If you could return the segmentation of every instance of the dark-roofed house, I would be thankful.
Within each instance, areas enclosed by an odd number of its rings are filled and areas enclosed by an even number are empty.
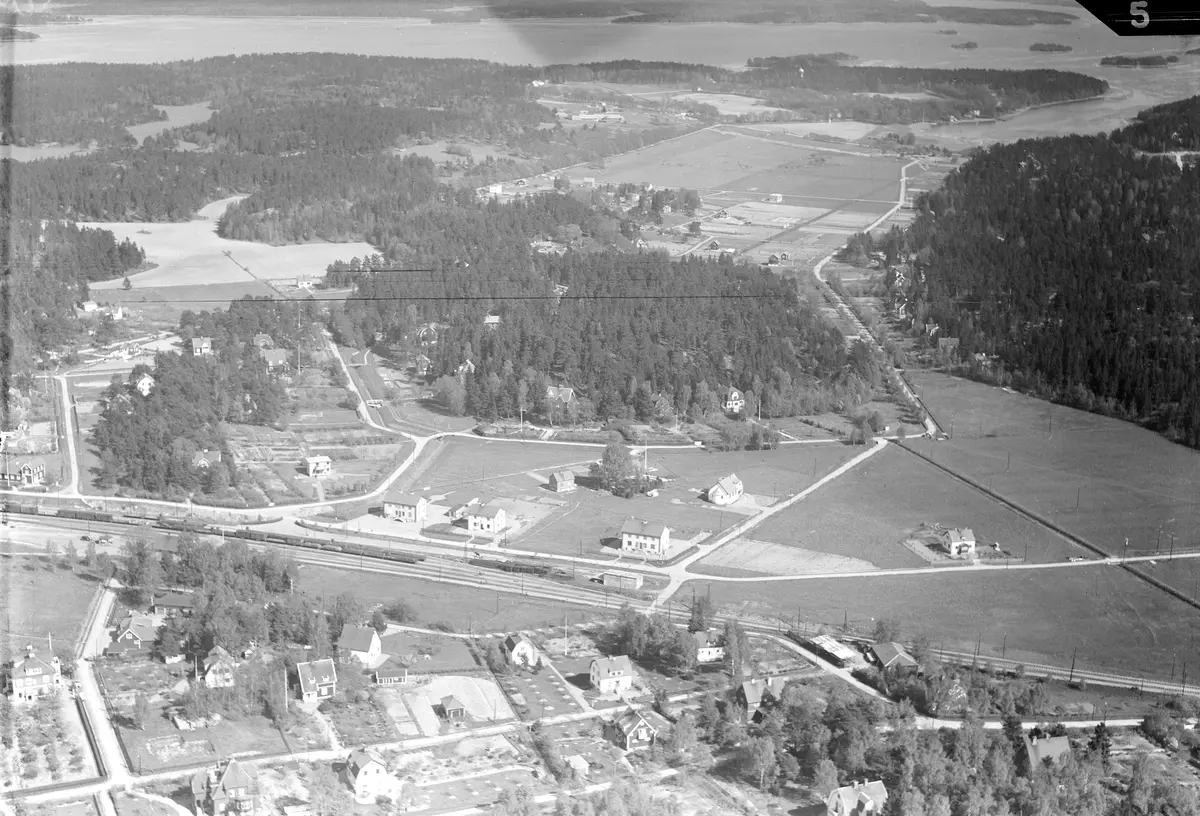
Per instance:
[[[330,698],[336,693],[336,685],[337,681],[336,670],[333,660],[329,658],[296,664],[301,699],[307,701]]]
[[[737,501],[743,496],[744,490],[742,482],[735,474],[729,474],[707,490],[707,497],[710,502],[717,505],[728,505]]]
[[[466,516],[467,524],[469,532],[480,532],[494,534],[503,530],[506,525],[506,514],[504,509],[489,502],[488,504],[467,509]]]
[[[654,741],[657,735],[657,729],[646,716],[631,708],[605,725],[606,737],[623,750],[631,751],[649,747]]]
[[[194,597],[191,593],[183,592],[168,591],[157,596],[152,600],[151,607],[152,615],[180,615],[187,616],[191,614],[194,608]]]
[[[508,636],[501,645],[500,649],[505,658],[511,665],[533,667],[540,661],[540,653],[535,644],[524,635],[517,633]]]
[[[385,497],[382,507],[384,517],[403,522],[424,525],[427,517],[428,507],[428,501],[424,497],[412,494],[400,493]]]
[[[7,673],[7,691],[10,699],[16,702],[32,701],[52,693],[60,687],[62,682],[60,661],[50,650],[40,652],[30,643],[23,658],[14,660]]]
[[[644,553],[661,556],[667,552],[670,546],[669,529],[659,522],[649,522],[636,519],[628,519],[623,524],[620,533],[622,551]]]
[[[573,492],[576,488],[575,475],[572,471],[566,469],[552,472],[549,478],[549,486],[551,490],[557,493]]]
[[[231,759],[216,767],[199,771],[193,776],[191,786],[194,803],[194,810],[197,816],[223,816],[230,813],[239,816],[255,816],[259,811],[259,793],[257,777],[253,767],[244,765],[236,760]]]
[[[438,708],[443,718],[450,722],[463,720],[466,716],[466,706],[454,696],[450,695],[442,698],[438,705]]]
[[[225,688],[232,688],[236,683],[236,677],[234,670],[237,664],[230,653],[221,646],[214,646],[204,658],[203,680],[206,687],[210,689]]]
[[[887,643],[876,643],[871,646],[871,650],[880,667],[884,670],[892,670],[903,671],[917,668],[917,661],[909,655],[904,646],[898,643],[889,642]]]
[[[266,366],[269,371],[273,371],[287,368],[289,364],[289,352],[285,349],[279,349],[270,348],[260,350],[260,355]]]
[[[337,642],[338,654],[344,658],[353,658],[365,665],[375,661],[382,656],[382,644],[377,630],[373,627],[345,623]]]
[[[3,470],[0,474],[0,479],[10,483],[25,485],[37,485],[44,484],[46,479],[46,468],[45,461],[40,457],[6,457],[0,465]]]
[[[877,814],[881,813],[888,798],[888,794],[883,782],[878,780],[871,782],[857,782],[852,785],[839,787],[830,793],[826,800],[827,816],[859,816],[863,814]]]
[[[624,655],[612,657],[595,658],[590,663],[589,676],[592,687],[602,694],[610,694],[628,690],[632,687],[634,676],[633,666],[629,658]]]
[[[356,802],[360,804],[373,804],[379,796],[384,795],[389,789],[387,770],[381,759],[365,748],[359,748],[351,753],[347,759],[343,773],[343,777],[352,790]]]
[[[390,660],[375,670],[375,682],[379,685],[394,685],[407,684],[409,681],[409,669],[401,663]]]
[[[122,656],[140,653],[148,653],[152,648],[157,636],[157,631],[150,617],[130,612],[116,629],[112,641],[104,651],[108,656]]]
[[[1053,761],[1071,753],[1071,746],[1068,738],[1064,736],[1056,737],[1037,736],[1032,734],[1025,737],[1024,741],[1030,767],[1037,770],[1045,761]]]
[[[736,691],[735,696],[739,704],[744,706],[748,720],[752,720],[764,702],[768,700],[779,700],[788,681],[786,677],[772,677],[767,679],[757,678],[743,681]]]

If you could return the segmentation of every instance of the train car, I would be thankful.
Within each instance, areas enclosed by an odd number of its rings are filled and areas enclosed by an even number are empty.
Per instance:
[[[521,574],[526,574],[538,576],[546,576],[550,571],[550,567],[540,564],[513,561],[511,562],[504,562],[500,568],[504,571]]]

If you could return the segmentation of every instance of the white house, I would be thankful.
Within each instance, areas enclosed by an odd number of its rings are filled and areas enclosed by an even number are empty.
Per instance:
[[[337,643],[339,655],[346,657],[352,657],[364,665],[369,664],[379,659],[382,655],[382,643],[376,628],[346,623],[343,628]]]
[[[827,816],[856,816],[881,813],[888,798],[886,789],[882,781],[866,782],[865,781],[838,788],[830,793],[826,800]]]
[[[940,542],[951,556],[970,555],[975,552],[976,540],[972,530],[968,528],[951,528],[942,531],[939,535]]]
[[[213,353],[211,337],[198,337],[192,339],[190,345],[192,356],[209,356]]]
[[[722,403],[722,408],[726,413],[739,414],[745,406],[745,399],[743,393],[736,388],[730,387],[725,394]]]
[[[13,702],[34,700],[55,692],[62,684],[60,659],[48,649],[40,654],[32,645],[28,645],[25,658],[13,661],[8,673],[8,693]]]
[[[219,646],[214,646],[204,658],[203,681],[208,689],[231,688],[236,684],[236,677],[234,671],[236,665],[232,657],[227,650]]]
[[[344,779],[352,790],[356,802],[360,804],[373,804],[379,796],[385,795],[392,787],[384,764],[381,759],[363,747],[350,753],[343,772]]]
[[[304,458],[304,466],[309,477],[321,477],[331,475],[332,467],[332,462],[329,456],[323,455],[309,456]]]
[[[693,637],[697,647],[697,662],[701,664],[719,662],[725,658],[725,649],[720,637],[706,631],[702,632],[693,632]]]
[[[336,668],[332,659],[326,658],[316,661],[298,663],[296,667],[299,683],[300,696],[302,700],[309,701],[333,697],[336,692],[337,677]]]
[[[550,489],[557,493],[573,492],[576,488],[575,476],[572,471],[566,469],[552,472],[549,479],[549,485]]]
[[[627,656],[621,656],[593,659],[590,665],[589,676],[592,687],[596,689],[602,694],[611,694],[629,690],[632,686],[634,677],[634,671],[631,661]]]
[[[387,518],[408,523],[415,523],[423,526],[427,518],[428,502],[424,497],[411,494],[395,494],[384,499],[383,506],[383,515]]]
[[[664,555],[669,549],[670,545],[670,529],[658,522],[650,522],[633,519],[628,519],[623,525],[620,532],[622,551],[631,552],[637,552],[660,556]]]
[[[711,503],[722,506],[733,504],[743,496],[744,490],[742,482],[735,474],[729,474],[707,490],[707,498]]]
[[[506,525],[506,514],[503,508],[490,503],[484,505],[473,507],[467,510],[466,515],[467,524],[469,532],[478,532],[494,534],[503,530]]]
[[[507,637],[501,645],[501,652],[511,665],[533,667],[540,661],[540,653],[535,644],[524,635],[517,633]]]
[[[135,389],[144,397],[148,396],[155,384],[154,378],[149,373],[143,373],[136,381],[134,385]]]

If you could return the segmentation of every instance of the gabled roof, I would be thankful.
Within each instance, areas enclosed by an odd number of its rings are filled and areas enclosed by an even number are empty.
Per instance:
[[[728,494],[732,495],[742,491],[742,485],[736,474],[731,474],[717,481],[716,487]]]
[[[373,644],[378,641],[378,632],[372,627],[345,623],[337,642],[338,650],[346,650],[364,652],[370,651]]]
[[[329,658],[297,664],[297,672],[301,689],[305,693],[317,691],[318,686],[336,683],[336,671],[333,660]]]
[[[206,666],[210,667],[220,662],[232,662],[232,657],[227,650],[220,646],[214,646],[205,657]]]
[[[144,642],[155,640],[157,635],[152,619],[147,616],[131,613],[121,622],[117,632],[117,639],[128,632],[132,632],[136,638]]]
[[[304,461],[308,464],[332,463],[332,461],[330,457],[326,455],[315,455],[313,456],[308,456],[304,457]]]
[[[284,349],[272,349],[262,349],[261,356],[268,366],[279,366],[288,364],[289,355],[288,351]]]
[[[53,669],[51,662],[52,658],[48,653],[34,650],[21,658],[14,661],[11,672],[11,676],[24,676],[31,673],[36,674],[50,674]]]
[[[527,643],[536,650],[536,646],[523,633],[516,633],[508,636],[503,643],[505,649],[511,652],[523,643]]]
[[[575,478],[574,472],[569,470],[564,469],[562,470],[558,470],[551,473],[551,479],[561,482],[568,482],[566,481],[574,482]]]
[[[632,664],[628,656],[620,655],[621,656],[594,658],[589,669],[596,669],[602,677],[614,674],[632,676],[634,672]]]
[[[707,631],[698,631],[691,634],[698,648],[704,648],[720,646],[721,637],[713,634]]]
[[[365,748],[355,749],[348,757],[346,767],[348,772],[352,778],[356,778],[364,768],[373,763],[386,767],[382,760],[376,755]]]
[[[769,691],[773,698],[779,698],[787,682],[787,678],[781,677],[772,677],[765,679],[757,678],[743,681],[740,688],[746,700],[748,709],[751,713],[761,705],[765,693]]]
[[[488,503],[488,504],[477,506],[467,511],[468,515],[477,517],[496,518],[504,510],[498,506]]]
[[[661,537],[667,528],[661,522],[649,522],[631,518],[625,521],[621,528],[621,533],[635,535],[657,538]]]
[[[396,493],[384,497],[384,504],[393,504],[408,507],[417,507],[422,502],[428,502],[425,498],[418,495],[407,493]]]
[[[255,774],[236,760],[231,759],[226,765],[217,782],[216,791],[225,792],[233,789],[242,788],[252,790],[256,787],[257,779]]]
[[[557,400],[564,402],[572,402],[575,398],[575,392],[573,387],[567,386],[547,386],[546,395],[548,399]]]
[[[958,541],[963,542],[976,540],[973,531],[969,528],[950,528],[945,531],[945,535],[952,541]]]
[[[623,734],[628,735],[640,726],[644,726],[650,729],[652,734],[657,733],[657,728],[643,715],[631,707],[619,717],[614,720],[614,724]]]
[[[1025,741],[1031,767],[1037,768],[1045,759],[1056,759],[1071,752],[1071,746],[1068,738],[1064,736],[1050,737],[1032,738],[1026,737]]]
[[[403,663],[389,659],[386,663],[375,671],[376,678],[403,678],[407,677],[409,670]]]
[[[873,804],[873,811],[877,813],[881,811],[888,798],[886,789],[882,781],[878,780],[861,785],[853,785],[840,787],[830,793],[828,799],[840,798],[842,806],[841,812],[847,814],[869,812],[868,807]]]
[[[873,644],[871,650],[884,668],[888,668],[892,666],[903,667],[916,667],[917,661],[909,655],[902,644],[890,642]]]
[[[465,705],[453,695],[449,695],[442,698],[440,704],[443,711],[460,710],[465,710]]]

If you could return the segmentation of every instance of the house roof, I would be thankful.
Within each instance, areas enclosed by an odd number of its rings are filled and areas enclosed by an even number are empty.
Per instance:
[[[136,638],[142,641],[154,641],[157,635],[152,619],[147,616],[131,613],[121,622],[117,632],[118,638],[128,632],[132,632]]]
[[[389,661],[384,665],[377,669],[375,673],[377,679],[381,677],[386,678],[402,678],[407,677],[409,669],[401,663]]]
[[[731,495],[738,493],[742,490],[742,485],[736,474],[731,474],[717,481],[716,486],[719,490]]]
[[[1056,759],[1071,752],[1070,740],[1064,736],[1056,737],[1026,738],[1025,742],[1031,766],[1036,767],[1047,759]]]
[[[329,658],[297,664],[297,670],[301,691],[307,693],[316,691],[319,685],[336,684],[336,671],[333,660]]]
[[[409,507],[417,507],[422,502],[428,501],[424,497],[408,493],[396,493],[384,497],[384,504],[391,504]]]
[[[352,778],[356,777],[364,768],[373,763],[386,767],[380,758],[373,753],[364,748],[357,749],[351,753],[347,759],[346,767],[348,772]]]
[[[612,674],[633,675],[633,666],[628,656],[620,655],[621,656],[594,658],[591,664],[590,668],[597,671],[600,675],[605,676]]]
[[[575,392],[573,387],[567,386],[547,386],[546,393],[547,398],[558,400],[564,402],[572,402],[575,398]]]
[[[964,542],[976,540],[973,531],[969,528],[950,528],[945,531],[945,535],[952,541]]]
[[[270,334],[263,333],[259,333],[254,336],[252,341],[254,345],[269,344],[273,344],[273,339]]]
[[[161,594],[153,599],[151,606],[185,609],[190,609],[194,607],[195,603],[192,593],[169,591]]]
[[[227,650],[220,646],[214,646],[208,653],[205,658],[206,665],[214,664],[217,662],[228,661],[232,661],[232,657]]]
[[[330,457],[326,455],[317,455],[313,456],[308,456],[303,459],[308,464],[332,463]]]
[[[667,529],[661,522],[649,522],[631,518],[626,520],[623,524],[620,533],[627,534],[652,537],[657,538],[662,536]]]
[[[248,769],[236,760],[230,759],[217,781],[216,790],[223,792],[233,789],[241,788],[252,789],[256,786],[257,778],[253,771]]]
[[[619,717],[613,722],[624,734],[628,735],[641,725],[648,727],[652,733],[657,733],[657,728],[647,718],[633,708],[629,708]]]
[[[556,481],[563,482],[569,481],[572,482],[575,480],[575,475],[573,471],[563,469],[551,473],[551,479]]]
[[[288,351],[284,349],[264,349],[261,353],[262,359],[270,366],[285,365],[288,361]]]
[[[449,695],[442,698],[440,704],[444,711],[459,710],[465,710],[465,705],[453,695]]]
[[[378,633],[373,627],[357,625],[346,623],[343,628],[337,643],[339,650],[346,650],[364,652],[370,651],[373,645],[378,642]]]
[[[868,803],[877,812],[881,810],[889,797],[882,781],[878,780],[860,785],[852,785],[840,787],[830,793],[828,800],[836,798],[841,800],[842,805],[840,812],[848,814],[863,812],[867,810]]]
[[[51,658],[47,653],[35,650],[24,657],[14,661],[11,676],[24,676],[31,673],[36,674],[48,673],[52,671]]]
[[[782,693],[788,679],[783,677],[772,677],[767,679],[757,678],[743,681],[740,688],[746,700],[748,709],[752,711],[761,705],[764,694],[769,691],[771,695],[777,699]]]
[[[917,661],[909,655],[903,645],[894,642],[872,644],[871,649],[877,659],[885,669],[892,666],[907,667],[916,667]]]
[[[742,397],[742,393],[736,388],[731,386],[727,390],[725,394],[727,398],[732,398],[737,399]]]
[[[468,515],[479,517],[493,518],[497,517],[505,511],[498,506],[490,503],[484,505],[478,506],[473,509],[468,510]]]
[[[698,648],[705,648],[719,646],[720,637],[713,634],[707,631],[698,631],[691,634]]]

